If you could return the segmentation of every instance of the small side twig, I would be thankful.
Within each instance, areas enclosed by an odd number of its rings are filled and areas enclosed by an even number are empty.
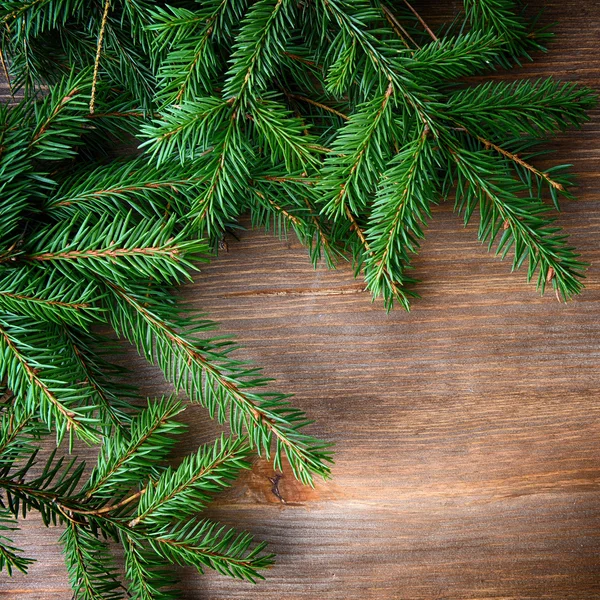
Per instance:
[[[438,38],[419,14],[408,1],[409,0],[404,0],[404,2],[421,24],[432,39],[434,41],[439,42]]]
[[[3,51],[0,48],[0,59],[6,80],[10,91],[11,97],[15,98],[14,97],[11,80],[9,72],[6,63]]]
[[[110,0],[106,0],[105,4],[99,33],[94,66],[91,95],[89,110],[90,114],[93,114],[95,109],[95,100],[99,67],[105,30],[108,18],[108,14],[110,7]]]
[[[405,45],[407,49],[411,49],[409,43],[408,45],[407,38],[418,50],[420,47],[416,41],[415,41],[401,24],[396,17],[388,7],[382,3],[381,8],[386,18],[395,32]]]
[[[307,97],[291,93],[284,90],[285,95],[289,98],[303,102],[308,103],[324,110],[336,115],[345,120],[349,120],[348,116],[338,111],[327,105],[326,105]]]
[[[550,186],[559,191],[564,192],[565,190],[563,185],[553,180],[548,174],[537,169],[517,155],[508,151],[488,140],[480,136],[476,135],[475,137],[483,144],[486,149],[492,149],[512,161],[529,171],[538,177],[545,180]]]

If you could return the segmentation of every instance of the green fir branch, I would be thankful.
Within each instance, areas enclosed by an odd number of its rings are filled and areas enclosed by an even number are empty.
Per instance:
[[[248,212],[253,225],[286,237],[291,231],[306,246],[313,264],[349,259],[368,290],[389,310],[397,304],[408,310],[418,291],[408,270],[426,232],[432,205],[452,197],[466,225],[477,218],[479,239],[535,281],[541,293],[550,286],[563,301],[582,291],[586,266],[555,220],[560,199],[570,199],[573,179],[565,164],[549,164],[546,140],[558,132],[583,126],[597,99],[590,89],[555,80],[474,83],[469,78],[531,58],[551,35],[514,0],[466,0],[449,27],[429,27],[425,8],[415,2],[248,0],[169,1],[109,0],[87,3],[77,0],[0,1],[0,69],[12,92],[12,100],[0,109],[0,570],[25,571],[31,561],[10,540],[21,519],[36,510],[43,524],[63,527],[62,546],[74,598],[169,600],[176,592],[174,565],[208,569],[250,581],[261,579],[274,558],[249,536],[205,520],[202,514],[214,493],[231,484],[255,453],[270,459],[275,470],[289,469],[303,484],[330,477],[331,447],[308,433],[309,419],[254,366],[236,358],[236,343],[214,332],[216,323],[186,311],[171,288],[186,282]],[[188,402],[201,405],[231,432],[183,458],[177,467],[168,462],[184,425],[177,419]],[[179,397],[149,398],[143,408],[128,371],[115,365],[124,340],[160,369]],[[91,468],[66,455],[76,437],[99,448]],[[48,446],[47,436],[56,435],[56,448],[42,461]],[[112,556],[112,543],[119,545],[124,569]]]

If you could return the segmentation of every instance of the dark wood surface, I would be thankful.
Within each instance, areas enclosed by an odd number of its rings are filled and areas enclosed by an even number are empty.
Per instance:
[[[565,306],[551,295],[540,299],[522,273],[510,274],[510,264],[497,261],[476,241],[474,226],[464,230],[448,205],[437,208],[416,266],[422,295],[409,315],[399,311],[387,316],[379,303],[372,304],[346,265],[335,271],[312,269],[302,248],[292,241],[280,241],[260,232],[245,232],[182,293],[185,298],[223,324],[223,331],[236,333],[246,348],[240,355],[253,359],[279,380],[278,388],[296,392],[295,402],[317,420],[311,431],[338,444],[333,481],[302,489],[286,472],[280,487],[286,506],[271,493],[272,467],[260,462],[210,508],[210,516],[253,532],[278,554],[277,564],[257,587],[210,573],[202,577],[188,569],[182,572],[185,599],[488,599],[600,599],[600,246],[600,110],[582,132],[563,135],[550,146],[558,151],[553,160],[572,163],[580,177],[579,202],[566,205],[561,220],[590,266],[586,292]],[[546,21],[559,21],[551,52],[523,70],[495,77],[550,75],[598,86],[600,63],[600,3],[594,0],[535,0],[533,7],[547,6]],[[55,530],[45,530],[31,517],[16,541],[38,559],[27,577],[0,580],[0,598],[62,600],[71,598]],[[218,429],[197,406],[186,414],[192,428],[185,442],[188,450],[211,438]],[[168,390],[156,372],[131,353],[131,361],[149,394]],[[458,2],[421,1],[435,12],[451,14]]]

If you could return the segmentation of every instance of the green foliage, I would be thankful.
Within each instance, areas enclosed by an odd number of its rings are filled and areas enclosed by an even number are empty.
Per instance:
[[[415,281],[405,274],[424,232],[428,206],[446,197],[463,175],[453,154],[457,148],[475,172],[489,169],[485,179],[519,186],[522,180],[530,199],[521,203],[544,231],[552,228],[553,216],[536,205],[545,202],[543,188],[558,209],[560,195],[568,197],[569,178],[557,167],[541,173],[530,161],[532,144],[566,128],[581,126],[596,99],[588,89],[549,80],[457,86],[454,80],[518,62],[549,37],[508,1],[465,2],[465,12],[449,27],[434,33],[407,3],[385,4],[334,0],[297,6],[283,1],[258,2],[247,10],[236,33],[229,3],[211,3],[205,13],[182,8],[157,9],[160,18],[148,28],[158,33],[153,46],[158,72],[185,73],[184,87],[169,104],[160,90],[157,94],[158,115],[142,129],[143,145],[160,164],[171,164],[175,155],[199,175],[197,202],[191,203],[194,225],[214,239],[237,217],[249,209],[259,224],[275,223],[277,231],[293,228],[314,256],[333,258],[341,248],[351,254],[357,274],[364,268],[365,282],[375,297],[382,296],[388,310],[396,301],[408,309]],[[536,266],[540,291],[549,283],[565,300],[580,289],[583,272],[564,236],[540,236],[537,249],[528,228],[514,227],[515,249],[525,248]],[[408,169],[398,162],[422,134],[428,139],[429,157],[418,180],[428,183],[421,199],[401,208],[403,194],[392,200],[393,172]],[[276,197],[277,192],[265,193],[260,174],[266,170],[277,182],[306,177],[306,212],[295,197]],[[192,52],[172,58],[165,47],[202,43],[202,54]],[[544,271],[544,255],[556,254],[560,268]],[[196,72],[202,56],[209,71]],[[522,252],[513,263],[515,267],[522,263]],[[164,88],[174,92],[171,78]],[[322,248],[315,252],[315,239]]]
[[[0,571],[6,570],[9,576],[12,576],[14,570],[18,570],[26,574],[28,566],[35,561],[19,554],[23,551],[12,545],[14,543],[4,533],[17,530],[16,524],[13,517],[8,510],[2,509],[0,512],[0,532],[5,532],[0,534]]]
[[[25,426],[23,422],[17,423],[10,412],[4,415],[2,433],[3,460],[0,481],[4,494],[0,525],[2,532],[15,529],[13,519],[33,510],[39,511],[45,524],[65,524],[61,540],[74,593],[77,598],[123,598],[126,591],[110,549],[109,540],[121,541],[125,554],[126,574],[130,582],[130,594],[138,598],[172,597],[173,574],[162,566],[164,562],[195,566],[201,573],[206,566],[228,575],[253,581],[262,577],[259,571],[272,564],[272,556],[264,552],[265,544],[253,544],[252,536],[234,532],[197,517],[213,493],[229,485],[240,469],[249,468],[248,457],[251,450],[244,438],[222,438],[184,459],[176,470],[162,463],[185,427],[174,419],[185,407],[172,397],[149,401],[148,407],[135,416],[128,427],[104,437],[96,466],[87,477],[84,462],[56,457],[57,451],[53,451],[33,478],[24,479],[35,465],[38,449],[30,445],[11,452],[7,448],[17,426]],[[31,560],[20,556],[8,537],[0,535],[0,556],[9,573],[14,569],[25,571]]]
[[[214,334],[215,323],[184,311],[171,291],[218,248],[228,228],[249,212],[253,223],[285,236],[291,229],[308,249],[313,263],[349,258],[371,292],[389,311],[396,303],[408,310],[416,292],[409,271],[435,204],[452,199],[465,223],[479,219],[479,239],[518,269],[524,264],[541,291],[550,286],[565,300],[581,290],[585,266],[557,225],[555,213],[572,182],[564,164],[542,171],[533,164],[550,135],[584,123],[596,97],[588,89],[551,80],[469,84],[464,79],[525,60],[551,36],[511,0],[468,0],[451,25],[433,31],[409,2],[352,1],[230,0],[149,2],[145,0],[0,0],[0,61],[15,99],[0,109],[0,569],[26,571],[29,562],[10,540],[19,518],[36,509],[46,525],[63,525],[62,545],[75,598],[173,598],[175,580],[168,564],[188,565],[254,581],[273,560],[261,544],[200,517],[212,494],[230,484],[254,452],[272,460],[275,470],[289,465],[294,476],[310,486],[316,476],[329,477],[330,447],[306,432],[309,420],[252,365],[237,359],[233,340]],[[167,465],[183,425],[176,419],[187,404],[180,398],[149,399],[144,409],[124,370],[111,362],[119,347],[98,332],[108,329],[159,368],[178,394],[206,408],[209,416],[228,425],[229,434],[185,457],[177,468]],[[100,447],[91,472],[60,448],[40,459],[51,433],[59,444],[76,438]],[[112,543],[121,544],[125,576],[112,557]]]
[[[365,210],[367,201],[376,187],[379,173],[383,171],[392,154],[393,131],[395,126],[393,118],[393,86],[391,83],[371,100],[358,106],[350,119],[341,129],[333,144],[332,152],[326,158],[319,184],[323,198],[326,202],[325,208],[326,214],[332,218],[339,217],[344,218],[348,209],[357,215]]]
[[[552,133],[563,131],[570,127],[576,127],[586,120],[586,109],[590,107],[589,91],[574,84],[561,84],[549,79],[531,82],[525,81],[508,84],[489,83],[469,88],[453,94],[449,97],[448,114],[467,128],[470,132],[480,135],[486,135],[491,132],[491,139],[514,138],[525,135],[536,137],[544,137]]]
[[[403,304],[408,309],[408,293],[405,287],[411,280],[404,276],[404,269],[409,268],[409,253],[415,254],[419,246],[419,240],[424,237],[423,227],[430,216],[430,206],[439,193],[434,186],[436,172],[439,166],[436,162],[435,154],[424,130],[421,128],[420,136],[402,148],[392,160],[384,175],[375,199],[370,223],[366,233],[370,246],[370,250],[365,265],[365,277],[373,292],[384,297],[386,303],[391,306],[394,300],[400,298]],[[398,274],[395,278],[390,277],[392,273]]]

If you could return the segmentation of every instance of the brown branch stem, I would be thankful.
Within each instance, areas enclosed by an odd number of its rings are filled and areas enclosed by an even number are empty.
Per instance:
[[[90,114],[93,114],[95,109],[95,101],[99,68],[105,30],[108,18],[108,14],[110,7],[110,0],[106,0],[105,3],[98,39],[94,64],[91,95],[89,109]]]
[[[90,303],[72,303],[33,297],[20,294],[11,293],[0,290],[0,295],[19,300],[26,301],[53,306],[58,306],[75,310],[85,309],[90,307]]]
[[[105,506],[101,508],[97,509],[86,510],[74,508],[66,506],[65,508],[71,512],[81,515],[99,516],[121,508],[141,497],[147,491],[148,487],[146,486],[145,488],[129,496],[117,503]]]
[[[561,184],[555,181],[547,174],[537,169],[532,165],[521,158],[517,155],[508,151],[488,140],[480,136],[476,135],[475,137],[488,149],[492,149],[521,166],[535,175],[543,179],[552,187],[559,191],[564,191],[564,186]]]
[[[78,260],[90,258],[116,258],[126,256],[140,255],[151,256],[157,255],[166,256],[175,259],[179,254],[179,249],[176,247],[172,248],[166,247],[150,247],[146,248],[121,248],[115,249],[87,250],[76,250],[56,253],[48,252],[35,255],[30,255],[26,257],[29,260],[39,261],[43,262],[57,260]]]
[[[286,96],[289,98],[308,103],[336,115],[345,120],[349,120],[348,116],[327,105],[321,103],[304,96],[299,95],[295,94],[285,91]]]
[[[392,28],[405,45],[407,49],[411,49],[406,39],[407,37],[418,50],[420,47],[416,41],[415,41],[401,24],[396,17],[387,6],[381,3],[381,8],[386,18],[390,24]]]
[[[414,8],[407,0],[403,0],[407,7],[408,7],[418,20],[432,39],[434,41],[439,42],[437,37],[424,20]]]

